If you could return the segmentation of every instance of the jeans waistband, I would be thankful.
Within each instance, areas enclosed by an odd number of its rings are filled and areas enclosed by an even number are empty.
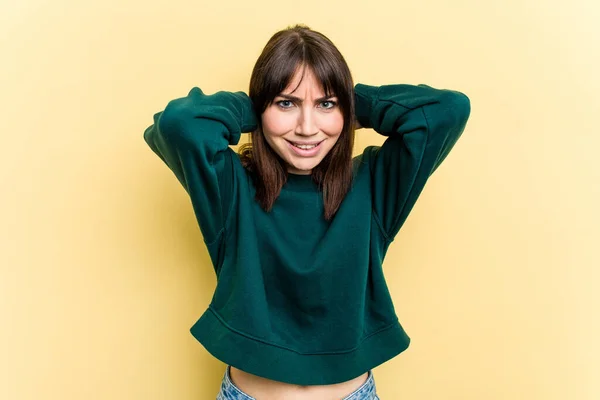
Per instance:
[[[220,391],[217,397],[217,400],[256,400],[255,398],[245,393],[232,382],[230,375],[230,367],[228,364],[223,378]],[[376,387],[373,375],[372,370],[368,370],[368,379],[358,388],[350,394],[341,400],[369,400],[376,399]]]

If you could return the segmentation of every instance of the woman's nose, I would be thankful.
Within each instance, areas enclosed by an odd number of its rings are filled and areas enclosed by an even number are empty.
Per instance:
[[[318,133],[318,128],[316,124],[315,116],[314,116],[312,111],[302,110],[299,115],[299,120],[297,126],[296,133],[302,135],[313,135]]]

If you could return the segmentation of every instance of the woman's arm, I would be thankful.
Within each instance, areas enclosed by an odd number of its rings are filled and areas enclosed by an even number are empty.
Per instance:
[[[145,129],[144,138],[149,146],[166,164],[170,168],[186,190],[189,195],[205,241],[209,244],[217,240],[224,229],[226,220],[230,210],[234,183],[232,157],[236,156],[229,146],[237,144],[242,133],[254,130],[257,124],[251,101],[245,93],[221,91],[211,95],[205,95],[200,88],[194,87],[186,97],[170,101],[164,111],[154,114],[154,124]]]
[[[373,212],[384,234],[390,241],[394,238],[410,212],[428,179],[446,157],[464,130],[470,114],[470,99],[461,92],[444,89],[436,89],[426,85],[414,85],[400,84],[377,86],[357,84],[355,88],[356,112],[358,123],[365,128],[371,128],[380,134],[388,137],[382,146],[368,146],[361,155],[362,161],[368,163],[372,176]]]

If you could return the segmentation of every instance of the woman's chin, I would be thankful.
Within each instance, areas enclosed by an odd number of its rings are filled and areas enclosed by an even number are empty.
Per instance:
[[[288,171],[295,174],[310,174],[312,170],[319,163],[311,162],[299,162],[301,163],[295,162],[297,163],[289,163],[289,166]]]

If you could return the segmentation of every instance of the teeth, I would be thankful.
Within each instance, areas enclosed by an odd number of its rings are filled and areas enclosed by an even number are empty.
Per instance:
[[[302,145],[294,144],[294,146],[299,148],[304,149],[306,150],[311,149],[317,146],[316,144],[314,145]]]

